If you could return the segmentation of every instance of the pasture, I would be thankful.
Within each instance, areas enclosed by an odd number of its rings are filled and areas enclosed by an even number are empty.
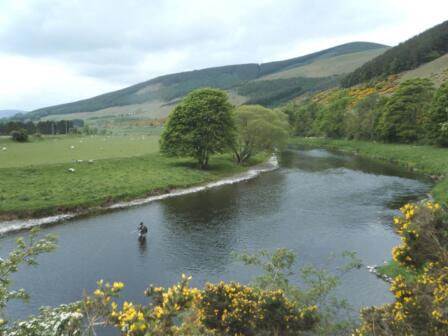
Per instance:
[[[121,136],[65,137],[61,136],[32,141],[28,143],[14,143],[4,138],[0,140],[0,220],[27,217],[37,217],[93,207],[123,200],[128,200],[150,195],[166,192],[172,189],[202,184],[245,171],[247,167],[237,166],[229,154],[212,156],[210,169],[205,171],[197,169],[196,162],[187,158],[169,158],[158,154],[158,136]],[[249,163],[256,164],[266,159],[266,155],[259,155]],[[8,150],[2,151],[3,146]],[[93,163],[87,162],[94,159]]]
[[[11,141],[8,137],[0,137],[0,149],[5,148],[7,150],[0,150],[0,168],[33,166],[73,162],[77,160],[95,160],[113,158],[121,158],[137,156],[158,152],[158,136],[149,136],[141,135],[139,136],[55,136],[45,137],[41,139],[30,137],[30,141],[25,143],[19,143]]]

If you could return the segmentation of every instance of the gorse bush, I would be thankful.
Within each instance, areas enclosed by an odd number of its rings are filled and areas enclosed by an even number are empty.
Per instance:
[[[356,331],[355,335],[381,336],[404,335],[441,336],[448,334],[448,219],[447,214],[438,203],[426,202],[420,205],[408,204],[401,209],[403,215],[394,219],[394,223],[402,239],[402,244],[393,249],[393,258],[403,267],[411,268],[418,275],[412,280],[407,280],[400,276],[394,278],[390,289],[395,297],[395,302],[378,307],[365,308],[362,312],[362,326]]]
[[[262,334],[273,335],[295,335],[301,331],[312,330],[318,322],[319,316],[316,305],[300,308],[298,304],[288,299],[281,289],[269,291],[233,283],[226,284],[222,282],[216,285],[212,284],[207,284],[202,292],[202,299],[199,304],[199,308],[202,324],[208,329],[215,330],[224,335],[258,335]]]

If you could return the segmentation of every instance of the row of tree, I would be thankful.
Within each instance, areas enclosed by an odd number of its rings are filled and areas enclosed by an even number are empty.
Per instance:
[[[259,151],[272,150],[280,146],[286,141],[288,134],[288,124],[287,117],[283,112],[272,110],[256,105],[247,105],[236,108],[229,103],[227,94],[221,90],[206,88],[196,90],[187,95],[184,99],[174,110],[169,117],[161,137],[161,151],[167,155],[178,156],[188,156],[196,159],[201,169],[208,168],[209,158],[213,154],[231,150],[239,164],[243,163]]]
[[[38,133],[47,135],[76,133],[76,130],[84,127],[84,120],[62,120],[60,121],[41,121],[37,122],[27,121],[28,122],[20,121],[12,121],[4,123],[0,123],[0,135],[10,135],[14,131],[20,131],[24,130],[28,134],[34,134]]]
[[[371,140],[395,143],[422,143],[448,146],[448,81],[436,90],[432,82],[427,79],[414,79],[401,83],[394,94],[389,97],[372,94],[362,100],[353,107],[351,98],[346,90],[338,90],[324,103],[310,99],[299,104],[292,103],[285,107],[284,111],[288,116],[295,135],[302,136],[324,136],[334,138],[343,138],[363,140]]]

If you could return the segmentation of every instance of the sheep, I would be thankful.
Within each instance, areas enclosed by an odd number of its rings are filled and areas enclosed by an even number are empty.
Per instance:
[[[68,172],[73,173],[75,172],[75,169],[74,168],[70,168],[69,167]]]
[[[89,164],[93,164],[94,162],[94,160],[88,160],[88,161]]]
[[[71,145],[73,146],[70,146],[70,149],[75,149],[75,146]]]
[[[2,151],[6,151],[7,149],[8,148],[4,147],[3,146]]]

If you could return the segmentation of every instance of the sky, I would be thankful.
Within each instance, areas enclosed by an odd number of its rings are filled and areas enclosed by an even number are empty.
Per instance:
[[[448,1],[444,0],[373,0],[169,0],[0,0],[0,109],[19,109],[28,111],[42,107],[83,99],[138,83],[165,74],[237,63],[259,63],[296,57],[352,41],[369,41],[393,46],[447,19]]]

